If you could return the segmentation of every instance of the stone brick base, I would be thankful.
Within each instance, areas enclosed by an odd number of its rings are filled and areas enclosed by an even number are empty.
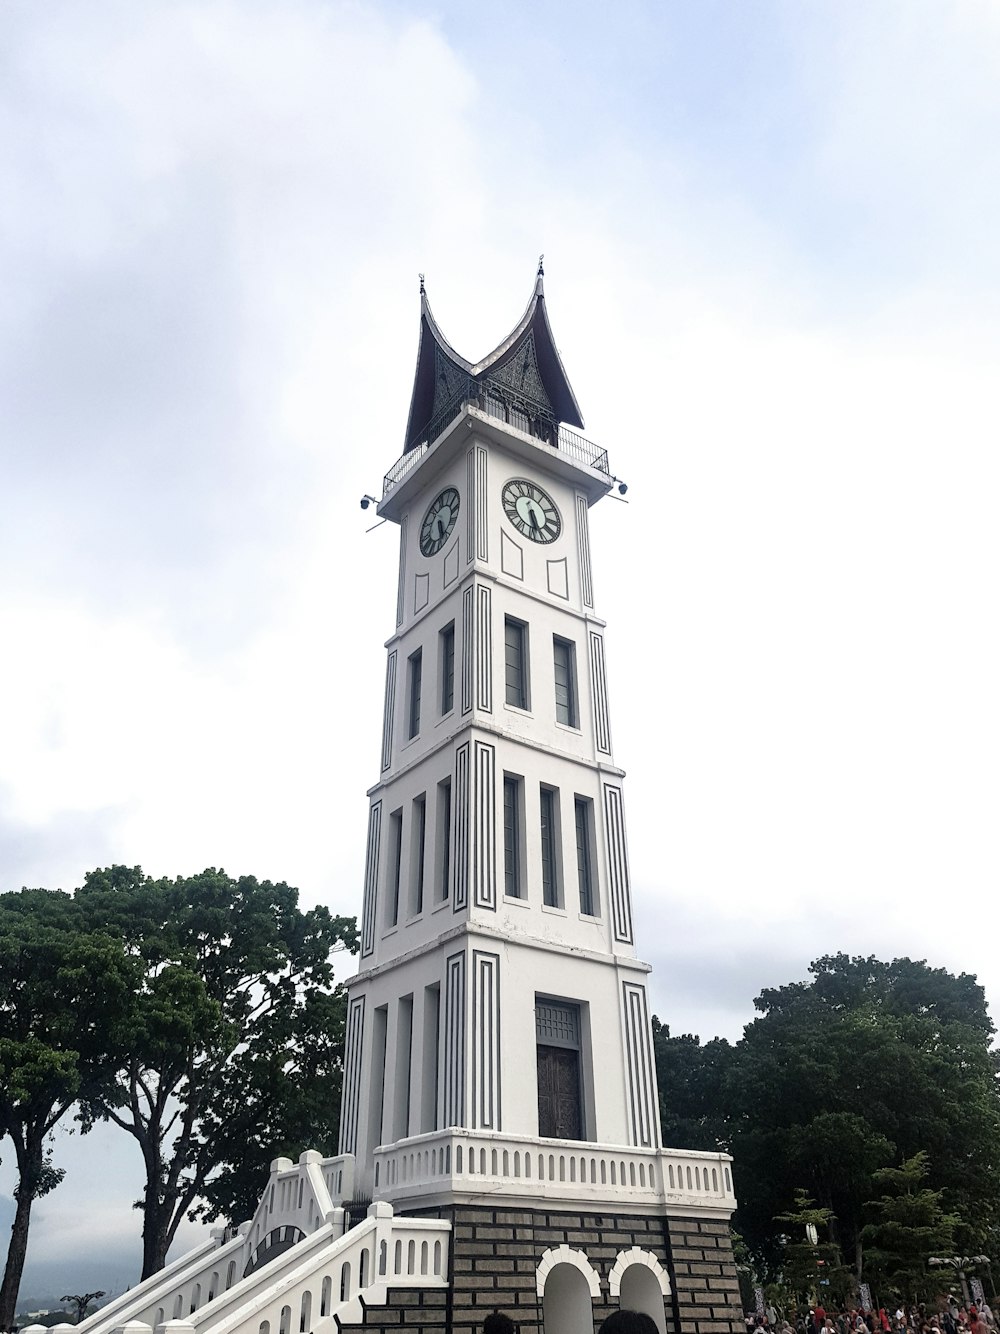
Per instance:
[[[667,1334],[745,1334],[728,1224],[719,1220],[637,1215],[569,1213],[524,1209],[452,1206],[440,1209],[415,1211],[427,1216],[447,1218],[453,1223],[450,1264],[451,1284],[448,1291],[390,1291],[387,1306],[366,1309],[363,1325],[343,1327],[343,1334],[401,1334],[401,1327],[420,1325],[426,1334],[479,1334],[484,1316],[497,1309],[509,1314],[523,1334],[544,1334],[542,1304],[536,1293],[536,1270],[545,1252],[563,1245],[583,1252],[600,1279],[601,1296],[593,1301],[594,1330],[619,1304],[609,1293],[609,1276],[619,1252],[637,1247],[653,1254],[670,1276],[672,1295],[664,1301]]]

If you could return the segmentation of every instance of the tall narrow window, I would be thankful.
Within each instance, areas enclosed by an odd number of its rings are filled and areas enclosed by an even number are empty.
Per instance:
[[[418,650],[408,658],[408,737],[413,738],[419,733],[421,714],[422,662],[422,651]]]
[[[439,632],[439,652],[441,676],[441,714],[445,715],[453,709],[454,703],[455,628],[453,621]]]
[[[527,626],[523,622],[507,617],[505,621],[505,668],[506,702],[522,709],[528,709]]]
[[[368,1143],[374,1145],[381,1145],[384,1120],[385,1071],[387,1045],[387,1034],[388,1012],[386,1005],[373,1010],[371,1085],[369,1095],[368,1118]]]
[[[392,1124],[394,1140],[408,1137],[410,1122],[410,1092],[412,1072],[413,1008],[413,994],[400,998],[397,1011],[397,1026],[395,1046],[395,1074],[393,1092]]]
[[[420,1125],[420,1134],[437,1130],[437,1102],[439,1063],[440,986],[436,983],[424,988],[422,1083]]]
[[[451,862],[452,787],[449,777],[438,784],[437,867],[438,898],[442,901],[448,899],[450,892]]]
[[[555,907],[561,906],[559,888],[558,861],[557,793],[553,788],[541,787],[540,793],[541,859],[543,902],[546,906]]]
[[[522,896],[520,866],[521,838],[520,798],[521,780],[505,774],[503,785],[503,815],[505,895],[518,898]]]
[[[426,796],[422,794],[413,801],[412,815],[413,819],[411,837],[412,858],[413,862],[411,882],[413,886],[412,911],[415,916],[423,912],[424,882],[424,868],[426,837]]]
[[[554,636],[553,644],[556,718],[559,723],[572,727],[578,727],[578,721],[576,681],[575,645],[570,641]]]
[[[591,847],[592,813],[592,804],[584,798],[575,797],[575,825],[580,908],[581,914],[593,916],[595,912],[595,902],[593,876],[593,863]]]
[[[390,843],[389,854],[390,880],[388,900],[388,926],[394,926],[398,924],[402,857],[402,810],[398,810],[390,814]]]

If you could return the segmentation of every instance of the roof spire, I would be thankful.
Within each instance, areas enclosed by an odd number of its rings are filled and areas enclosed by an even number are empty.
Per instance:
[[[426,295],[425,284],[425,276],[423,272],[418,274],[420,286],[419,291],[420,295],[422,296]]]
[[[537,276],[544,276],[544,254],[540,254],[538,263]]]

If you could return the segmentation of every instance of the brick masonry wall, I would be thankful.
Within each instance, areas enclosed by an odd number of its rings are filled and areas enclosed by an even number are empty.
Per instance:
[[[509,1314],[522,1334],[544,1334],[542,1304],[536,1293],[536,1269],[545,1251],[563,1245],[583,1251],[600,1278],[601,1294],[593,1303],[594,1329],[619,1305],[609,1294],[609,1273],[620,1251],[636,1246],[653,1253],[671,1276],[672,1295],[665,1303],[666,1334],[745,1334],[728,1226],[724,1221],[634,1215],[582,1214],[547,1211],[457,1206],[421,1212],[428,1216],[448,1218],[453,1224],[450,1261],[451,1284],[448,1291],[391,1290],[387,1306],[367,1309],[363,1326],[343,1327],[343,1334],[402,1334],[402,1327],[420,1325],[425,1334],[479,1334],[484,1316],[497,1309]]]

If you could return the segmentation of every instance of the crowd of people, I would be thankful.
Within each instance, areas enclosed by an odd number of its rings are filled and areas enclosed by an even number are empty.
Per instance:
[[[921,1304],[913,1306],[900,1306],[893,1312],[882,1308],[865,1310],[849,1308],[842,1312],[829,1312],[820,1304],[793,1320],[780,1318],[772,1308],[764,1314],[747,1317],[748,1334],[995,1334],[997,1328],[992,1309],[986,1301],[966,1307],[959,1302],[952,1293],[937,1307]]]

